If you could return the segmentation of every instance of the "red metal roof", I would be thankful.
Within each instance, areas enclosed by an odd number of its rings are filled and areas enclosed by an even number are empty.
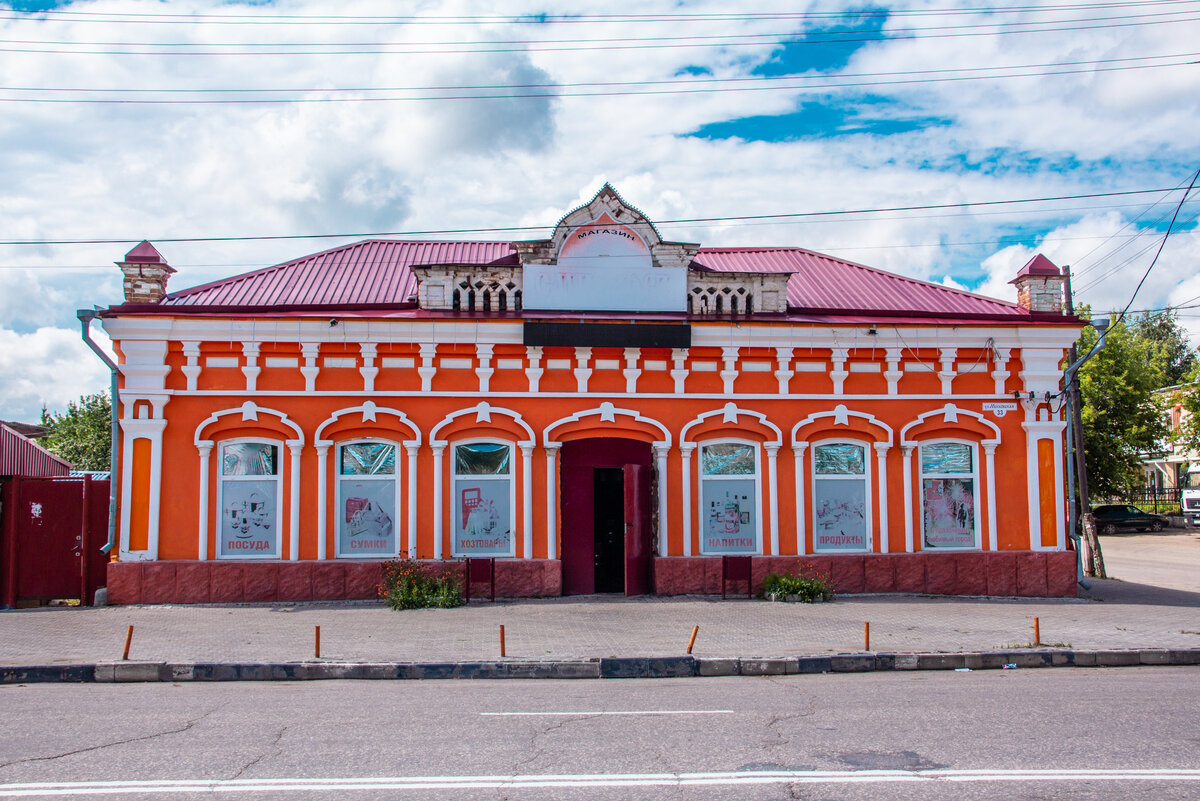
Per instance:
[[[1015,304],[887,272],[834,257],[799,248],[702,248],[693,262],[711,270],[727,272],[781,272],[792,273],[788,282],[787,297],[789,309],[852,312],[899,312],[940,315],[1025,315],[1029,313]]]
[[[416,279],[409,266],[424,264],[519,264],[516,251],[510,242],[447,242],[370,240],[332,249],[270,267],[169,294],[155,308],[233,313],[251,312],[267,308],[281,311],[294,310],[413,307],[410,300],[416,293]],[[1014,304],[898,275],[804,249],[779,247],[775,248],[701,248],[691,266],[694,270],[759,273],[791,273],[787,294],[790,313],[884,314],[892,316],[968,318],[1029,317],[1029,312]]]
[[[416,290],[416,279],[409,266],[425,264],[517,264],[516,252],[510,242],[437,242],[370,240],[335,248],[270,267],[169,294],[161,303],[166,306],[301,306],[390,305],[406,303]]]
[[[125,263],[152,264],[161,264],[172,273],[176,271],[168,265],[165,259],[162,255],[149,241],[144,240],[127,253],[124,259]]]
[[[72,468],[71,464],[51,453],[7,426],[0,424],[0,476],[11,476],[16,475],[30,477],[55,476],[67,476]]]

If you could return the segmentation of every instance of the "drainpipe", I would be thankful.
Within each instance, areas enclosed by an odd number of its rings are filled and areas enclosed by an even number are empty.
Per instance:
[[[102,553],[110,553],[115,544],[118,496],[119,456],[118,442],[119,432],[119,406],[118,367],[111,359],[90,337],[90,323],[99,316],[95,310],[82,309],[77,311],[76,315],[81,324],[82,339],[88,346],[110,369],[111,379],[110,398],[111,404],[110,484],[108,536],[106,545],[100,549]]]

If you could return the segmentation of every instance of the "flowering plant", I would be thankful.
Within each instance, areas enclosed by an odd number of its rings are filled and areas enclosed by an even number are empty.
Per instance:
[[[798,601],[808,603],[819,601],[831,601],[834,597],[831,578],[827,575],[817,574],[806,577],[801,570],[795,575],[772,572],[765,577],[761,597],[771,600],[786,601]]]
[[[397,559],[382,565],[382,582],[377,593],[395,610],[426,608],[451,608],[465,604],[462,595],[462,580],[458,570],[451,566],[438,567],[427,565],[408,559]]]

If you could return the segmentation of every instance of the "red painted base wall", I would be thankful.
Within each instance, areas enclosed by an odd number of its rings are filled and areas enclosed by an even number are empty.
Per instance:
[[[807,574],[829,575],[838,593],[900,593],[1042,597],[1073,597],[1077,595],[1075,552],[991,552],[987,553],[860,555],[785,557],[752,557],[753,589],[757,594],[768,572],[792,572],[802,567]],[[108,604],[219,603],[378,599],[382,562],[319,561],[275,562],[157,561],[108,563]],[[654,590],[657,595],[721,594],[721,557],[672,557],[654,559]],[[558,596],[562,594],[562,562],[557,560],[509,560],[496,560],[496,596],[508,598]],[[480,598],[487,590],[477,583],[472,594]],[[729,592],[745,594],[744,582]]]
[[[752,557],[753,591],[759,592],[768,572],[787,573],[802,569],[806,575],[829,576],[836,592],[847,594],[872,593],[908,593],[948,595],[1047,597],[1077,597],[1075,552],[998,552],[946,554],[920,553],[916,554]],[[658,595],[699,594],[721,594],[722,562],[720,556],[656,558],[654,562],[654,588]],[[730,587],[729,593],[746,593],[745,581]]]
[[[125,604],[276,602],[378,599],[381,582],[381,567],[385,562],[369,561],[226,562],[206,561],[159,561],[155,562],[110,562],[108,566],[108,604]],[[496,560],[496,597],[532,597],[561,595],[561,562],[546,560]],[[473,585],[472,597],[486,597],[487,589],[480,583]]]

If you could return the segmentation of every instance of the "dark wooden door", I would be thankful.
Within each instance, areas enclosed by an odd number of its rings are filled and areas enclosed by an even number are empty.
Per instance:
[[[649,469],[637,464],[626,464],[624,468],[625,565],[625,595],[630,596],[648,594],[650,590],[651,545],[649,541]]]

